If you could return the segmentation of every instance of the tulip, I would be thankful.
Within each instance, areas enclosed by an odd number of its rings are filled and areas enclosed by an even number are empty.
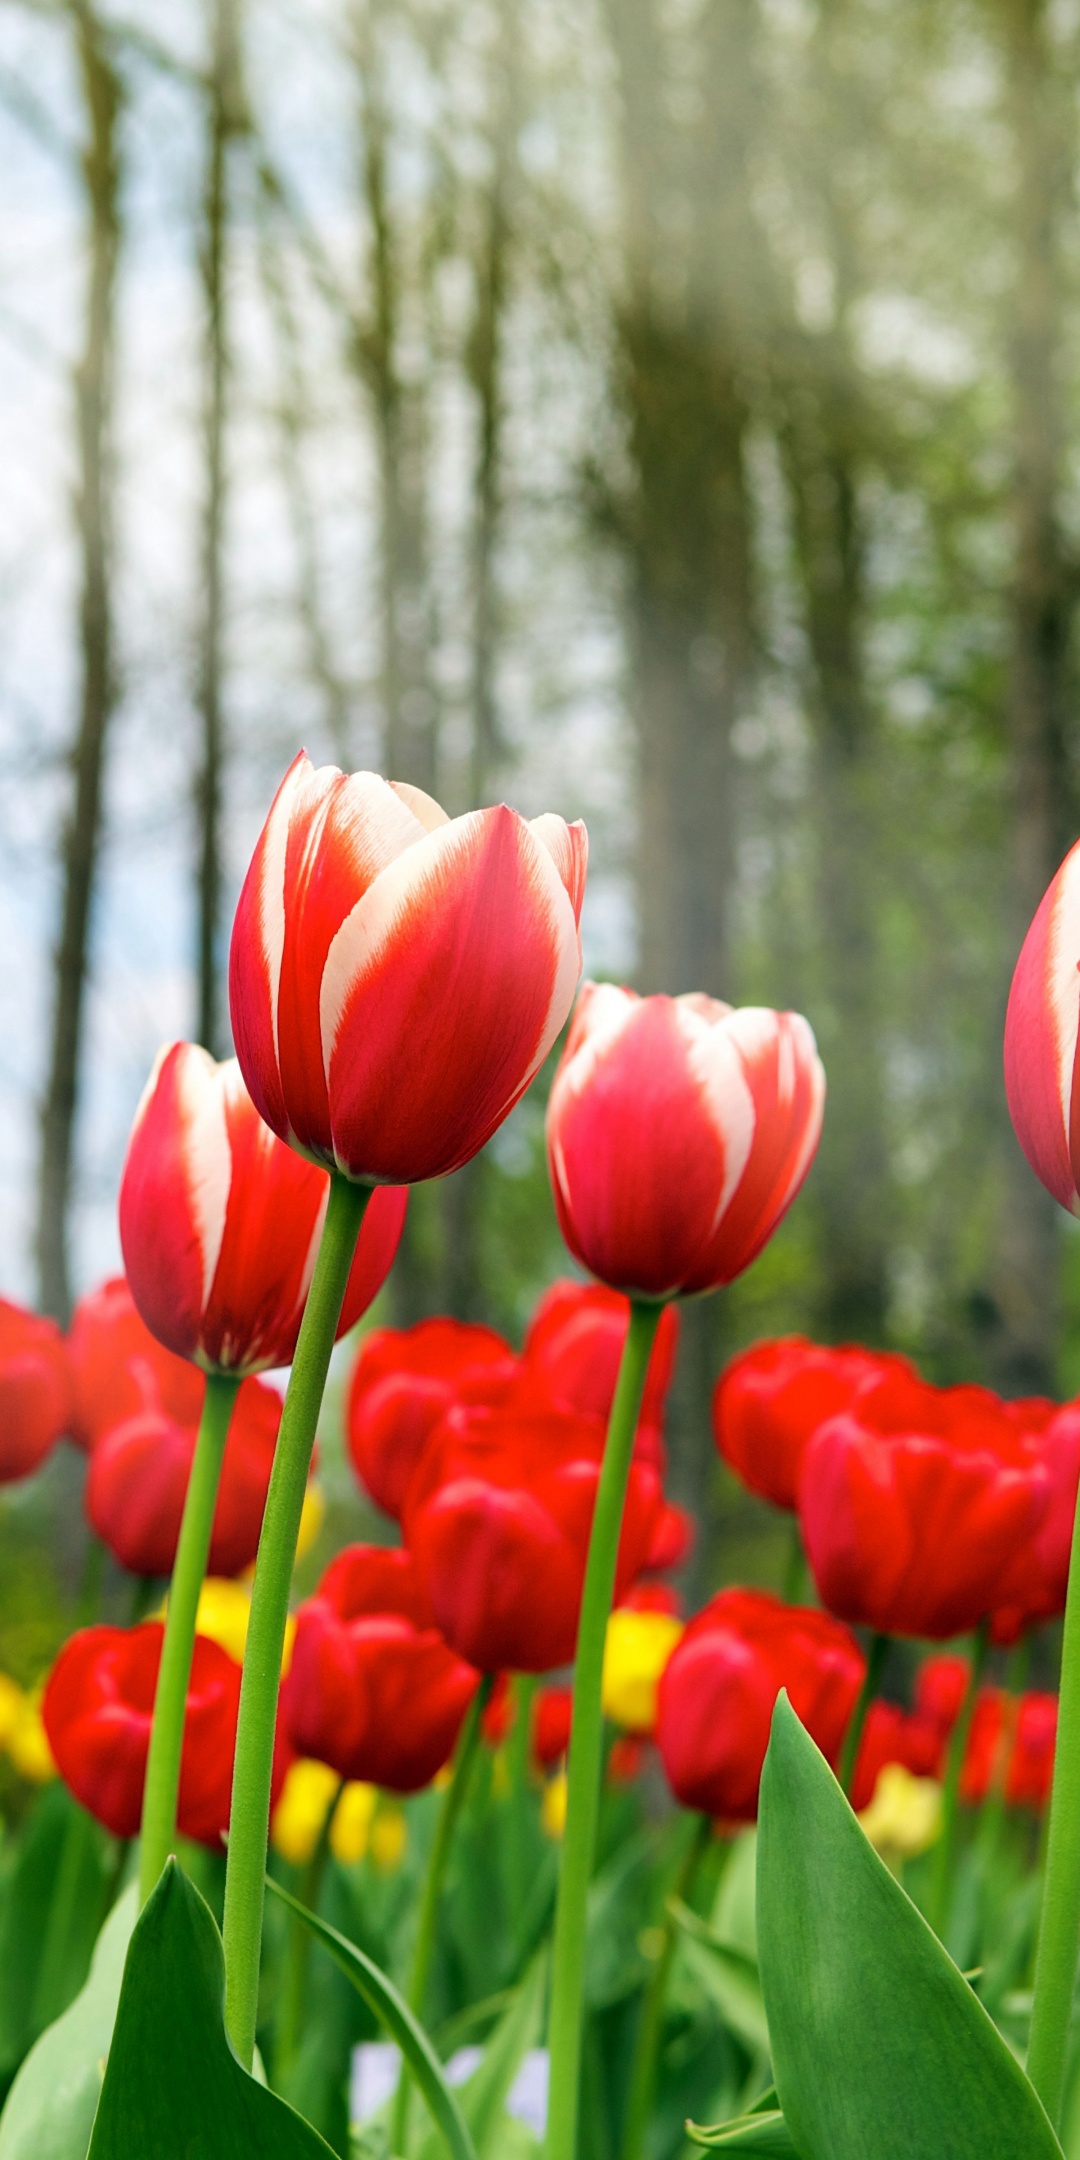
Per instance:
[[[68,1338],[68,1352],[75,1397],[70,1436],[89,1454],[104,1431],[144,1411],[160,1408],[183,1423],[198,1421],[205,1381],[189,1362],[164,1348],[153,1336],[138,1312],[125,1276],[111,1277],[77,1302]]]
[[[121,1183],[118,1215],[128,1281],[143,1320],[166,1348],[213,1371],[248,1374],[291,1364],[326,1212],[330,1183],[325,1173],[278,1140],[259,1116],[247,1092],[236,1059],[219,1064],[194,1043],[177,1042],[160,1051],[133,1122]],[[386,1187],[373,1197],[364,1218],[336,1332],[344,1334],[370,1305],[391,1266],[402,1231],[407,1195],[403,1188]]]
[[[856,1346],[820,1347],[797,1335],[758,1343],[731,1361],[717,1383],[712,1402],[713,1429],[719,1452],[747,1487],[781,1508],[796,1508],[799,1476],[804,1452],[819,1424],[849,1407],[861,1393],[888,1373],[916,1378],[908,1361],[893,1354],[875,1354]]]
[[[543,1062],[568,1014],[580,971],[579,921],[587,862],[586,832],[551,815],[526,823],[504,805],[450,821],[429,796],[373,775],[318,771],[300,754],[278,791],[241,891],[230,954],[230,1002],[238,1059],[255,1106],[275,1133],[332,1172],[330,1201],[290,1384],[254,1589],[225,1897],[226,2023],[242,2063],[253,2060],[268,1812],[269,1756],[277,1674],[303,1493],[333,1335],[369,1188],[443,1175],[469,1161],[505,1119]]]
[[[448,1759],[479,1682],[477,1670],[454,1653],[439,1634],[408,1552],[355,1544],[339,1554],[326,1571],[314,1596],[299,1608],[292,1660],[282,1693],[283,1716],[296,1751],[328,1764],[345,1780],[370,1782],[403,1794],[425,1787]]]
[[[73,1388],[65,1340],[53,1321],[38,1316],[9,1301],[0,1299],[0,1484],[17,1481],[35,1472],[58,1439],[70,1429],[73,1413]]]
[[[484,1671],[544,1672],[570,1661],[574,1654],[589,1538],[604,1448],[604,1427],[600,1420],[516,1403],[501,1410],[458,1407],[449,1412],[431,1438],[408,1490],[404,1522],[405,1538],[439,1626],[457,1652]],[[638,1457],[632,1465],[618,1563],[618,1588],[626,1589],[641,1569],[662,1499],[654,1465]]]
[[[860,1691],[866,1665],[856,1640],[847,1628],[821,1611],[787,1606],[767,1593],[733,1589],[719,1593],[688,1625],[666,1667],[660,1684],[657,1738],[668,1782],[682,1804],[728,1822],[751,1821],[756,1817],[759,1784],[777,1695],[785,1687],[799,1718],[828,1759],[835,1764]]]
[[[294,1866],[308,1865],[317,1849],[329,1814],[341,1790],[341,1778],[329,1765],[309,1759],[295,1759],[289,1766],[271,1821],[271,1844],[280,1856]]]
[[[605,1715],[630,1734],[650,1735],[655,1728],[658,1690],[664,1670],[684,1630],[681,1620],[661,1612],[631,1609],[624,1605],[613,1610],[608,1622],[602,1679],[602,1703]]]
[[[44,1727],[61,1775],[76,1799],[117,1838],[131,1838],[138,1833],[163,1632],[160,1622],[148,1622],[131,1629],[100,1625],[79,1632],[64,1645],[50,1673],[43,1704]],[[196,1641],[186,1705],[178,1817],[180,1834],[217,1848],[228,1821],[232,1764],[241,1678],[240,1668],[218,1644],[200,1637]],[[277,1779],[284,1775],[285,1755],[279,1750]]]
[[[1007,1804],[1042,1810],[1048,1802],[1053,1774],[1058,1708],[1055,1694],[1031,1692],[1015,1698],[996,1688],[981,1689],[975,1703],[961,1777],[961,1797],[971,1805],[982,1804],[996,1787],[1002,1787]]]
[[[894,1703],[879,1699],[869,1705],[862,1733],[851,1788],[851,1805],[861,1814],[874,1800],[882,1773],[890,1766],[902,1766],[908,1774],[920,1779],[940,1778],[946,1739],[937,1720],[924,1712],[909,1712]]]
[[[314,768],[302,751],[282,781],[251,863],[237,908],[230,959],[230,999],[237,1053],[253,1101],[271,1129],[316,1161],[364,1183],[408,1183],[446,1174],[468,1161],[497,1129],[540,1067],[567,1017],[580,971],[579,919],[587,861],[586,831],[549,815],[528,823],[504,806],[450,819],[428,796],[369,774]]]
[[[359,1479],[380,1509],[400,1521],[407,1487],[429,1435],[454,1402],[494,1404],[507,1399],[521,1370],[508,1344],[490,1328],[434,1317],[405,1330],[376,1329],[361,1343],[349,1383],[345,1416],[349,1452]]]
[[[990,1393],[974,1388],[936,1390],[914,1382],[887,1379],[818,1428],[804,1454],[799,1491],[799,1513],[804,1546],[823,1603],[841,1618],[886,1633],[945,1639],[973,1629],[1000,1607],[1027,1602],[1037,1537],[1053,1498],[1050,1475]]]
[[[551,1685],[540,1690],[535,1698],[532,1725],[532,1751],[536,1766],[543,1771],[553,1770],[563,1761],[569,1746],[572,1716],[573,1692],[568,1685]]]
[[[641,998],[614,985],[584,985],[549,1100],[547,1124],[549,1166],[560,1227],[574,1256],[603,1282],[646,1298],[665,1298],[717,1288],[743,1272],[771,1236],[805,1178],[820,1136],[825,1082],[810,1026],[800,1015],[728,1006],[701,996]]]
[[[693,1550],[696,1537],[696,1523],[691,1513],[680,1505],[665,1500],[659,1512],[644,1564],[646,1573],[659,1573],[680,1568],[689,1558]]]
[[[1032,1543],[1024,1579],[1016,1602],[994,1613],[991,1632],[996,1643],[1011,1644],[1028,1629],[1061,1614],[1065,1609],[1073,1528],[1080,1477],[1080,1403],[1071,1403],[1061,1407],[1039,1399],[1002,1405],[1006,1415],[1021,1434],[1031,1460],[1046,1466],[1051,1482],[1051,1501]]]
[[[1029,1163],[1046,1188],[1066,1211],[1080,1215],[1080,1092],[1077,1085],[1077,1054],[1080,1007],[1077,970],[1080,965],[1080,841],[1065,858],[1045,894],[1026,935],[1013,976],[1006,1016],[1004,1043],[1005,1088],[1014,1129]]]
[[[915,1713],[933,1723],[942,1742],[948,1739],[963,1709],[970,1681],[970,1661],[957,1653],[945,1653],[926,1659],[920,1667],[916,1679],[914,1701]]]
[[[630,1300],[604,1285],[559,1280],[541,1297],[526,1334],[523,1353],[527,1384],[534,1395],[545,1394],[555,1407],[608,1419],[630,1324]],[[664,1465],[663,1427],[665,1402],[672,1378],[679,1331],[679,1314],[672,1306],[662,1312],[647,1372],[638,1424],[637,1445],[646,1449],[661,1471]]]
[[[90,1460],[85,1496],[87,1512],[93,1528],[130,1572],[149,1577],[169,1575],[175,1559],[196,1441],[196,1423],[182,1423],[159,1408],[127,1419],[99,1439]],[[281,1415],[281,1399],[276,1389],[255,1378],[243,1383],[228,1434],[210,1540],[209,1567],[213,1575],[229,1576],[241,1573],[255,1559]]]
[[[891,1761],[883,1766],[877,1780],[872,1800],[860,1813],[860,1823],[865,1835],[878,1852],[897,1860],[914,1858],[929,1849],[941,1837],[943,1822],[943,1790],[935,1778],[914,1773],[901,1762]]]

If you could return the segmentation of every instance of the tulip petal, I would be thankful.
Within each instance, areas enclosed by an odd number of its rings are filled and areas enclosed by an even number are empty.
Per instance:
[[[1080,842],[1068,854],[1043,898],[1028,931],[1013,976],[1005,1024],[1004,1055],[1005,1084],[1010,1113],[1021,1146],[1037,1176],[1063,1207],[1078,1213],[1076,1149],[1077,1121],[1074,1115],[1074,1081],[1080,1017],[1080,849]]]

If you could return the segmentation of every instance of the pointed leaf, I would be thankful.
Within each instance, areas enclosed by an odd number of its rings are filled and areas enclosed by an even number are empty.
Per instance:
[[[769,2053],[769,2034],[756,1963],[742,1952],[719,1940],[708,1924],[676,1897],[668,1900],[668,1910],[681,1932],[681,1956],[710,2000],[714,2002],[726,2024],[752,2052]]]
[[[332,2150],[296,2112],[246,2072],[230,2046],[223,2022],[224,1964],[220,1935],[207,1905],[173,1859],[169,1861],[135,1928],[128,1953],[110,2052],[88,2160],[176,2160],[196,2153],[199,2160],[250,2160],[253,2154],[273,2155],[273,2160],[327,2160]]]
[[[778,1700],[761,1787],[757,1900],[760,1973],[772,2044],[773,2069],[783,2113],[805,2160],[924,2160],[1060,2160],[1061,2149],[1029,2082],[963,1977],[868,1842],[828,1766],[782,1694]]]
[[[445,2080],[442,2067],[426,2034],[395,1987],[377,1965],[345,1937],[267,1877],[267,1888],[301,1919],[332,1956],[401,2049],[413,2076],[455,2160],[476,2160],[472,2139],[454,2095]]]
[[[137,1913],[137,1889],[132,1884],[109,1914],[95,1947],[90,1974],[80,1994],[60,2018],[40,2036],[18,2072],[0,2117],[0,2160],[86,2160],[117,2010],[126,1954]]]

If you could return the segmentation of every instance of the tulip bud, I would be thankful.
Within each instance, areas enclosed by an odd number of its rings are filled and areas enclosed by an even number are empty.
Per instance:
[[[728,1006],[702,996],[640,998],[628,989],[585,984],[550,1095],[547,1118],[548,1160],[559,1223],[570,1250],[601,1281],[640,1297],[668,1298],[717,1288],[742,1272],[767,1242],[802,1184],[818,1144],[826,1085],[811,1029],[800,1015]]]
[[[1011,983],[1004,1034],[1004,1077],[1009,1110],[1017,1137],[1032,1168],[1053,1197],[1068,1211],[1080,1215],[1080,1090],[1077,1053],[1080,1009],[1080,841],[1065,858],[1046,891],[1024,940]]]
[[[314,768],[302,751],[281,783],[251,862],[235,918],[230,961],[230,1003],[238,1058],[253,1099],[272,1130],[324,1166],[366,1183],[408,1183],[445,1174],[469,1160],[500,1125],[540,1067],[567,1017],[580,971],[579,919],[588,857],[585,829],[549,815],[528,823],[504,805],[451,819],[421,791],[368,774]]]
[[[119,1197],[120,1232],[129,1284],[144,1321],[165,1347],[212,1370],[252,1373],[292,1363],[330,1192],[327,1174],[278,1140],[255,1110],[235,1059],[219,1065],[195,1044],[179,1042],[161,1050],[139,1105],[129,1140]],[[403,1188],[387,1187],[372,1196],[364,1218],[338,1324],[339,1336],[352,1326],[380,1290],[401,1239],[407,1196]]]

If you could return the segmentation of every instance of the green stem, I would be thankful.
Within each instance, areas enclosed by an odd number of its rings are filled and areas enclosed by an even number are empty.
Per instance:
[[[406,1996],[409,2006],[418,2017],[422,2015],[436,1939],[439,1908],[447,1863],[456,1822],[468,1788],[477,1749],[483,1712],[493,1687],[493,1676],[485,1676],[472,1700],[458,1739],[450,1781],[445,1789],[427,1865],[416,1939]],[[396,2092],[390,2131],[390,2150],[395,2155],[405,2152],[410,2082],[407,2066],[403,2058]]]
[[[662,2024],[676,1940],[676,1924],[669,1908],[664,1911],[663,1944],[645,1991],[635,2039],[634,2060],[625,2119],[622,2160],[641,2160],[654,2092]],[[705,1813],[696,1818],[675,1879],[672,1895],[684,1903],[688,1900],[697,1871],[712,1834],[712,1818]]]
[[[274,2035],[273,2082],[275,2090],[282,2092],[289,2069],[296,2055],[303,2021],[311,1938],[310,1929],[295,1911],[289,1910]],[[340,1784],[330,1800],[312,1855],[301,1872],[295,1895],[308,1911],[316,1912],[329,1846],[331,1826],[341,1788]]]
[[[213,1371],[207,1375],[205,1395],[190,1474],[167,1609],[146,1774],[141,1831],[139,1890],[140,1906],[146,1903],[176,1843],[176,1820],[187,1695],[191,1669],[199,1599],[207,1565],[223,1455],[240,1378]]]
[[[567,1819],[562,1847],[556,1915],[549,2022],[550,2090],[546,2160],[575,2160],[581,2060],[583,1987],[588,1889],[594,1861],[602,1761],[601,1685],[606,1628],[612,1602],[622,1517],[638,1418],[651,1351],[663,1306],[634,1300],[612,1407],[592,1526],[578,1633],[568,1771]]]
[[[1080,1505],[1074,1523],[1062,1651],[1057,1733],[1028,2060],[1028,2074],[1055,2129],[1059,2125],[1080,1928]]]
[[[926,1916],[940,1937],[947,1922],[955,1858],[958,1823],[959,1788],[975,1705],[985,1666],[989,1643],[988,1625],[984,1621],[975,1634],[965,1696],[951,1736],[943,1785],[941,1833],[934,1854],[934,1865]]]
[[[875,1631],[871,1640],[864,1679],[845,1738],[841,1760],[839,1781],[845,1794],[850,1798],[857,1764],[859,1748],[870,1704],[876,1695],[889,1645],[889,1635]]]
[[[226,2025],[238,2058],[249,2069],[254,2055],[272,1770],[281,1664],[295,1552],[315,1433],[338,1322],[369,1190],[334,1172],[319,1251],[299,1335],[283,1411],[258,1550],[244,1660],[236,1746],[226,1877],[223,1937],[226,1963]]]

